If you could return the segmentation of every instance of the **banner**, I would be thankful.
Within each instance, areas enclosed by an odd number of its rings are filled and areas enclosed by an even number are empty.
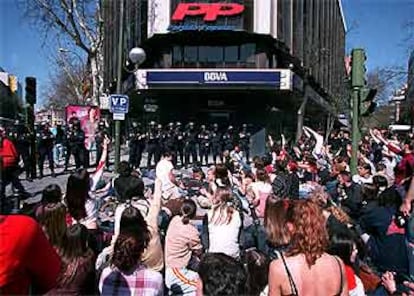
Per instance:
[[[68,105],[65,110],[66,112],[66,120],[67,126],[74,121],[79,120],[81,128],[85,134],[85,148],[90,151],[96,150],[95,139],[95,134],[97,130],[100,119],[101,114],[100,109],[96,106],[86,106],[72,105]]]

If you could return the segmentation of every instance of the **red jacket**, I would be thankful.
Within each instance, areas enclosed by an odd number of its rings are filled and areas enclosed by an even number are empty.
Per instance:
[[[35,220],[27,216],[19,215],[12,215],[4,216],[0,215],[0,290],[2,295],[28,295],[31,286],[37,289],[31,293],[36,293],[43,294],[55,287],[58,276],[60,272],[61,264],[60,258],[52,246],[48,241],[42,230]]]
[[[12,141],[6,138],[3,138],[2,143],[0,147],[0,156],[2,159],[2,167],[5,168],[11,167],[15,166],[18,162],[19,156],[17,151]]]

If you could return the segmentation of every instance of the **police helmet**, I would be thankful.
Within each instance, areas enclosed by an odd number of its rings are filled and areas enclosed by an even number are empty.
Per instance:
[[[245,122],[242,126],[243,128],[247,128],[247,124]]]
[[[233,126],[231,125],[229,125],[228,128],[228,130],[233,130]]]
[[[189,122],[189,126],[194,126],[194,122]]]
[[[135,121],[133,121],[132,124],[133,127],[137,127],[138,125],[139,124]]]
[[[182,123],[181,125],[181,122],[177,121],[179,122],[176,122],[176,125],[177,127],[181,127]]]
[[[162,124],[158,124],[157,127],[158,129],[162,129]]]
[[[205,129],[207,127],[204,125],[205,124],[201,125],[201,129]]]
[[[154,121],[152,121],[148,124],[151,126],[155,126],[156,124],[156,122]]]

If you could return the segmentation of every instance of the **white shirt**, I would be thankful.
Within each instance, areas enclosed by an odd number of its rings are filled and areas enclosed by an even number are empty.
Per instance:
[[[217,225],[210,222],[213,212],[211,209],[208,213],[208,217],[209,221],[208,225],[209,237],[209,248],[208,252],[215,253],[223,253],[234,258],[238,258],[240,254],[239,241],[239,233],[241,225],[241,221],[240,214],[237,210],[234,210],[231,221],[227,224],[223,223]]]
[[[161,181],[162,185],[162,191],[163,193],[168,190],[176,186],[171,182],[171,181],[169,176],[174,167],[173,166],[172,162],[166,159],[161,159],[158,163],[156,167],[156,177]]]

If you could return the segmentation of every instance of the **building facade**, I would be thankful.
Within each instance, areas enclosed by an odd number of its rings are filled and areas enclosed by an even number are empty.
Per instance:
[[[257,125],[269,125],[273,128],[292,126],[298,121],[297,114],[305,114],[304,122],[323,124],[326,115],[336,112],[332,106],[345,97],[345,23],[340,0],[319,1],[315,0],[234,0],[228,1],[188,0],[126,0],[124,53],[135,46],[140,46],[146,51],[147,59],[133,77],[124,72],[123,90],[130,93],[134,99],[132,116],[155,119],[164,122],[175,120],[197,120],[211,122],[221,121],[239,123],[247,120]],[[117,26],[119,22],[118,1],[107,0],[105,4],[105,19],[106,33],[104,53],[105,83],[109,91],[113,90],[116,70]],[[314,114],[324,115],[315,122],[312,118]]]

